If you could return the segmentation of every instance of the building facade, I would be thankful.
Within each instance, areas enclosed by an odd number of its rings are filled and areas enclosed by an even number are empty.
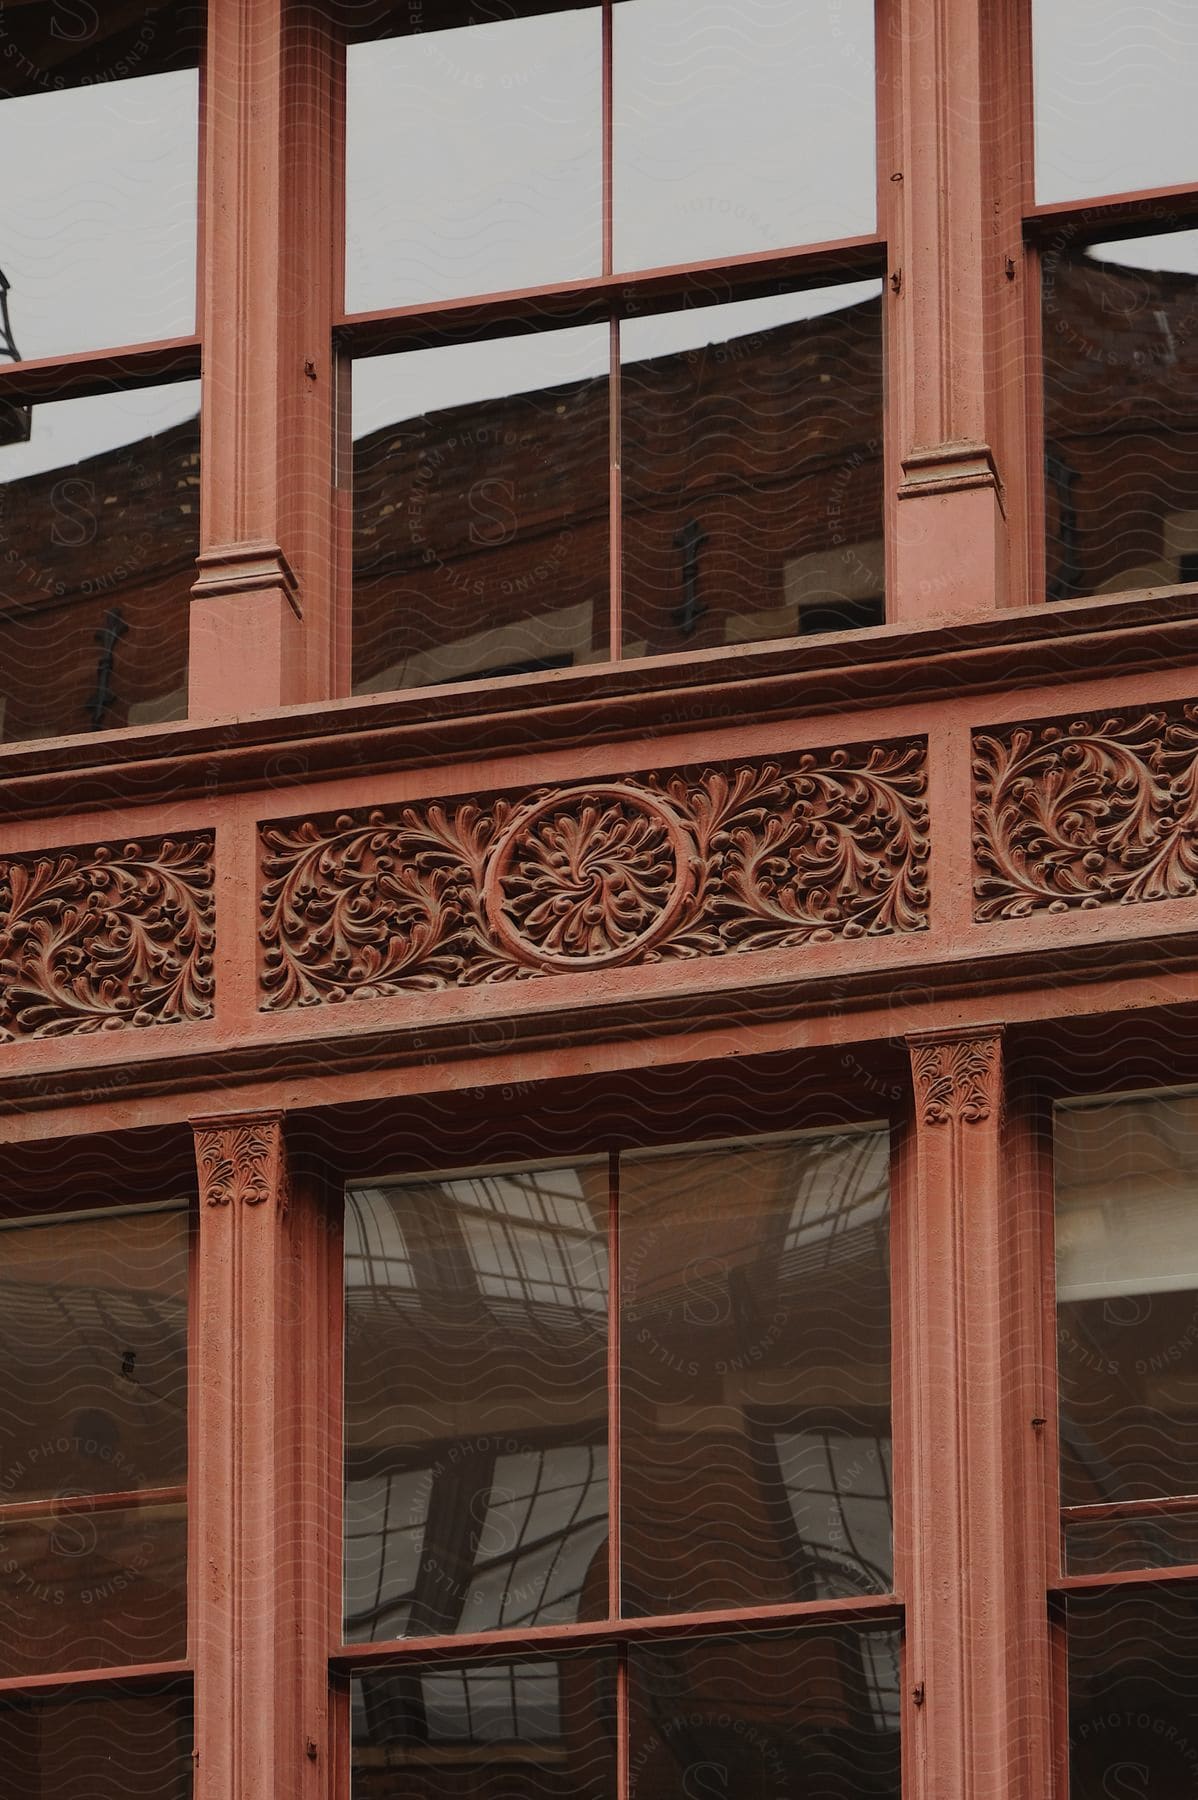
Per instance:
[[[12,192],[0,200],[0,1784],[1,1800],[524,1800],[1104,1800],[1198,1789],[1198,849],[1198,173],[1191,133],[1198,27],[1181,0],[600,0],[209,0],[203,5],[21,0],[0,10],[0,127]]]

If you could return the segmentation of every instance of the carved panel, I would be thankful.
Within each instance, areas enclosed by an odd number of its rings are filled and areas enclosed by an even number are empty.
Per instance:
[[[974,736],[974,800],[975,919],[1019,918],[1041,909],[1054,912],[1191,896],[1198,890],[1198,706],[1187,704],[1132,714],[1019,727]]]
[[[250,1116],[241,1115],[218,1121],[195,1121],[193,1125],[201,1196],[208,1206],[224,1206],[232,1204],[261,1205],[274,1195],[280,1208],[285,1209],[286,1199],[282,1161],[282,1127],[279,1113]]]
[[[264,828],[262,1006],[276,1008],[764,949],[790,949],[835,938],[923,930],[927,925],[925,744],[922,740],[799,755],[784,762],[680,771],[458,802],[433,802],[331,818],[282,822]]]
[[[936,1125],[955,1122],[973,1124],[988,1120],[998,1105],[999,1071],[999,1038],[997,1033],[975,1037],[937,1037],[911,1040],[910,1053],[918,1108],[923,1124]]]
[[[69,849],[0,859],[0,1034],[3,1038],[49,1036],[198,1020],[211,1016],[213,991],[212,838],[202,833],[183,838]]]

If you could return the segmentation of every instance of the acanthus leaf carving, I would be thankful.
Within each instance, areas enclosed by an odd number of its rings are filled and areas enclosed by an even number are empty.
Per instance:
[[[927,928],[925,744],[915,741],[803,754],[780,762],[668,772],[462,802],[436,802],[264,826],[262,1005],[278,1008],[762,949],[790,949],[814,942]]]
[[[212,838],[205,832],[184,837],[12,856],[0,860],[0,1034],[6,1038],[50,1036],[199,1020],[212,1016],[213,966]]]
[[[1198,891],[1198,707],[1191,703],[1136,714],[1021,726],[974,735],[974,798],[975,918],[980,921],[1024,917],[1040,909],[1055,912],[1187,897]]]
[[[280,1208],[285,1208],[286,1200],[283,1177],[281,1116],[275,1113],[213,1121],[195,1121],[193,1125],[202,1200],[209,1206],[245,1205],[258,1206],[275,1196]]]
[[[998,1108],[1000,1070],[998,1033],[972,1035],[948,1035],[912,1040],[910,1048],[912,1070],[920,1116],[924,1124],[935,1126],[955,1122],[973,1125],[988,1120]]]

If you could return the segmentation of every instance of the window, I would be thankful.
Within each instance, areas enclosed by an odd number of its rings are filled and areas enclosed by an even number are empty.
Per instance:
[[[873,25],[863,0],[821,14],[776,0],[734,17],[724,4],[613,0],[601,7],[506,6],[500,15],[451,10],[429,30],[398,10],[348,47],[346,320],[338,337],[352,360],[353,688],[360,693],[722,647],[882,621],[882,245],[876,235]],[[419,184],[393,177],[415,157],[427,173]],[[835,143],[831,177],[807,178]]]
[[[1172,1585],[1170,1572],[1198,1568],[1198,1173],[1195,1130],[1198,1104],[1192,1094],[1151,1094],[1057,1110],[1056,1286],[1062,1522],[1066,1576],[1064,1618],[1068,1647],[1070,1794],[1083,1800],[1121,1769],[1147,1792],[1182,1792],[1198,1767],[1198,1746],[1186,1695],[1198,1626],[1192,1582]]]
[[[0,1415],[0,1581],[5,1627],[0,1653],[0,1782],[5,1791],[54,1799],[77,1790],[85,1770],[88,1793],[123,1800],[184,1800],[190,1768],[189,1687],[165,1682],[163,1673],[187,1656],[188,1308],[189,1219],[185,1203],[170,1203],[6,1220],[0,1225],[0,1353],[4,1402]],[[95,1681],[54,1692],[34,1678],[95,1670]]]
[[[0,547],[0,741],[29,740],[183,717],[186,710],[189,598],[200,541],[196,243],[202,9],[186,2],[98,9],[40,1],[6,8],[0,32],[0,147],[9,176],[1,202]]]
[[[890,1374],[887,1135],[873,1130],[760,1139],[414,1178],[350,1190],[347,1198],[345,1424],[345,1662],[353,1681],[353,1794],[549,1792],[688,1794],[704,1779],[756,1796],[811,1783],[830,1794],[897,1795],[897,1642],[890,1541]]]

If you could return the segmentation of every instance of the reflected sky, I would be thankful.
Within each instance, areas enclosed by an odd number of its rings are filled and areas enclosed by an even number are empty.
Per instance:
[[[0,265],[10,281],[14,334],[23,359],[33,359],[193,333],[195,328],[198,80],[195,70],[184,70],[5,100],[0,105],[0,162],[6,177],[0,188]]]
[[[1198,138],[1194,123],[1194,92],[1198,77],[1198,8],[1189,0],[1033,0],[1037,202],[1046,203],[1192,182],[1198,175]]]
[[[475,344],[456,345],[359,360],[354,367],[353,434],[356,439],[387,425],[455,406],[607,375],[609,360],[609,334],[606,325],[566,329]],[[847,308],[880,295],[881,281],[869,280],[802,292],[659,314],[621,323],[621,361],[626,364],[733,339]]]
[[[34,406],[32,432],[28,442],[0,445],[0,485],[51,470],[70,467],[100,453],[144,440],[198,414],[200,389],[198,380],[170,385],[42,403]]]

